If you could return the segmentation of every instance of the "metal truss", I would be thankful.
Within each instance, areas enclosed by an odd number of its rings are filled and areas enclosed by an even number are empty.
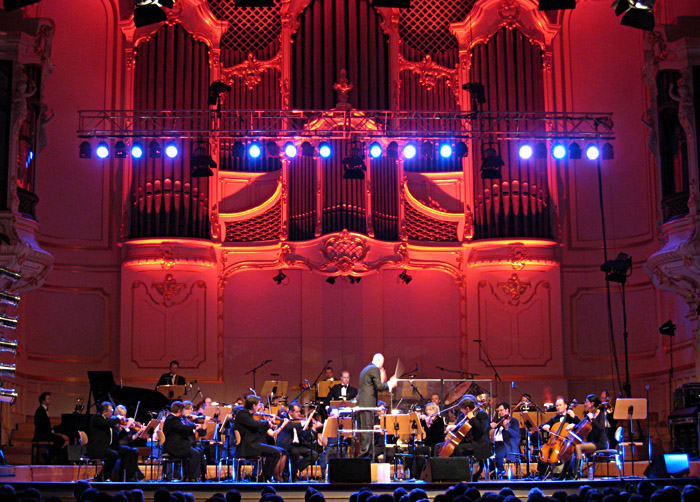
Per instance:
[[[141,137],[194,139],[199,138],[244,139],[248,138],[267,139],[347,139],[360,140],[378,138],[402,140],[420,139],[541,140],[609,140],[614,139],[612,113],[514,112],[415,111],[325,110],[242,110],[238,111],[182,110],[136,111],[132,110],[98,111],[79,111],[78,136],[82,138],[118,138]]]

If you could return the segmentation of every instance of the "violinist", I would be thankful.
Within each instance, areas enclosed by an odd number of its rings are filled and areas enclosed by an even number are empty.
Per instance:
[[[263,477],[266,482],[272,479],[275,468],[279,462],[284,450],[278,447],[261,443],[262,433],[266,433],[275,425],[271,418],[267,420],[256,420],[253,415],[255,409],[261,400],[255,395],[249,395],[245,400],[243,409],[237,413],[235,421],[235,429],[240,435],[240,441],[237,447],[237,455],[242,458],[264,456],[263,469]]]
[[[440,412],[438,405],[433,402],[429,402],[425,407],[425,414],[419,416],[425,432],[424,446],[429,448],[429,454],[432,455],[436,453],[435,449],[437,445],[443,443],[445,439],[445,422]]]
[[[95,481],[106,481],[111,479],[116,461],[120,458],[127,477],[127,481],[137,481],[141,478],[136,473],[140,473],[137,463],[137,457],[133,454],[132,449],[120,445],[116,439],[118,433],[115,428],[122,422],[122,417],[115,416],[113,405],[108,402],[104,402],[99,405],[99,412],[91,417],[88,433],[87,455],[91,458],[103,459],[103,471],[95,477]]]
[[[298,473],[315,463],[319,456],[317,452],[311,448],[313,441],[311,433],[312,416],[305,420],[302,414],[302,408],[298,403],[294,402],[290,404],[288,412],[288,418],[284,419],[279,428],[275,431],[276,437],[276,445],[287,452],[291,461],[291,481],[296,482]]]
[[[604,388],[600,395],[601,405],[601,409],[604,413],[606,418],[605,428],[606,426],[606,434],[608,441],[609,448],[617,448],[617,441],[615,438],[615,433],[617,422],[614,418],[614,407],[613,400],[607,388]]]
[[[605,413],[601,408],[601,400],[594,394],[589,394],[585,401],[586,417],[592,425],[592,429],[588,435],[586,442],[575,445],[576,465],[578,468],[578,475],[581,477],[582,462],[585,455],[601,449],[606,449],[608,444],[605,432]]]
[[[165,442],[163,446],[163,451],[174,457],[179,458],[183,460],[183,476],[186,480],[195,481],[200,479],[205,480],[205,472],[202,468],[206,466],[206,461],[203,457],[201,449],[192,447],[192,443],[197,426],[186,418],[184,414],[185,407],[182,401],[175,401],[171,404],[170,413],[163,423],[163,432],[165,436]]]
[[[451,456],[473,456],[481,461],[489,458],[492,454],[492,450],[491,445],[488,439],[489,417],[484,411],[477,407],[477,401],[474,395],[469,394],[465,394],[459,406],[460,410],[460,414],[457,419],[455,425],[448,425],[446,430],[451,431],[468,421],[471,427],[462,440],[460,444],[456,446]]]
[[[499,476],[504,472],[503,462],[504,458],[509,461],[519,461],[520,447],[519,449],[520,435],[520,425],[517,419],[510,414],[510,405],[506,401],[498,404],[496,411],[499,417],[490,423],[491,434],[496,460],[496,465]]]
[[[134,418],[126,418],[127,410],[126,406],[120,404],[115,407],[115,416],[120,417],[120,422],[115,428],[116,435],[113,436],[112,440],[113,444],[121,446],[120,455],[131,455],[133,459],[128,462],[123,461],[120,467],[119,478],[123,474],[127,463],[136,467],[130,469],[130,472],[126,472],[126,479],[135,479],[140,480],[145,477],[137,466],[138,458],[138,448],[132,446],[138,434],[140,424],[137,423]]]

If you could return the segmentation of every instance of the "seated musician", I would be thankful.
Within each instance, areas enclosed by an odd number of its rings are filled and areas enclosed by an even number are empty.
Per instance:
[[[498,404],[496,411],[498,415],[498,419],[490,424],[490,428],[492,433],[497,472],[500,477],[504,471],[503,462],[504,458],[508,461],[519,462],[520,458],[520,425],[517,419],[510,414],[510,406],[506,401]]]
[[[583,464],[584,455],[592,453],[598,450],[607,449],[608,445],[605,423],[605,412],[601,408],[601,400],[594,394],[590,394],[586,397],[585,406],[588,420],[592,423],[592,428],[586,439],[586,442],[575,445],[575,450],[577,473],[580,478],[582,474],[581,472]]]
[[[165,442],[163,446],[163,451],[173,457],[182,459],[183,463],[183,477],[189,481],[205,480],[205,471],[202,470],[205,463],[201,449],[192,447],[197,426],[184,417],[185,405],[180,401],[174,401],[170,407],[170,413],[163,423],[163,432],[165,436]]]
[[[104,402],[99,405],[98,413],[92,416],[87,433],[88,441],[86,454],[90,458],[103,460],[103,470],[94,479],[98,481],[106,481],[112,479],[113,472],[116,462],[120,458],[127,477],[127,481],[139,481],[137,459],[133,453],[132,449],[118,444],[118,432],[116,428],[122,421],[122,417],[114,415],[114,409],[111,403]]]
[[[482,410],[477,408],[477,401],[474,395],[469,394],[465,394],[459,406],[461,412],[454,425],[449,425],[447,428],[448,432],[453,430],[458,431],[467,421],[471,428],[464,436],[460,444],[455,447],[452,457],[463,456],[473,456],[480,462],[488,458],[492,455],[492,451],[491,444],[488,439],[489,419],[488,415]],[[476,480],[481,472],[481,470],[475,476]]]
[[[177,373],[179,369],[179,362],[176,360],[174,360],[169,363],[169,367],[170,371],[161,375],[156,386],[157,387],[163,385],[185,385],[186,383],[185,378]]]
[[[183,412],[183,422],[189,425],[194,424],[195,426],[194,436],[190,436],[190,442],[193,448],[199,451],[202,465],[201,469],[203,473],[206,473],[207,455],[211,453],[200,441],[203,440],[207,433],[206,424],[206,416],[195,413],[195,408],[194,403],[188,400],[184,400],[183,403],[184,407]],[[210,446],[208,443],[206,446]]]
[[[34,421],[35,429],[32,441],[37,442],[51,442],[52,446],[49,448],[47,457],[45,459],[47,463],[54,463],[65,443],[64,437],[54,433],[48,413],[51,397],[51,392],[43,392],[39,397],[39,407],[35,410]]]
[[[204,401],[202,402],[196,412],[199,415],[203,415],[205,410],[209,406],[211,406],[213,401],[211,397],[205,397]]]
[[[423,445],[415,446],[412,471],[417,479],[425,466],[425,457],[437,455],[439,448],[445,441],[445,422],[438,406],[431,398],[431,402],[428,402],[425,407],[425,413],[419,416],[421,424],[425,433],[423,441]]]
[[[276,445],[288,452],[291,463],[291,482],[297,481],[298,474],[309,466],[314,464],[320,455],[312,448],[313,439],[311,433],[311,416],[308,420],[304,420],[301,407],[298,403],[294,402],[289,405],[288,416],[283,421],[275,432],[276,438]]]
[[[121,422],[115,428],[116,435],[113,439],[113,443],[118,443],[122,448],[130,450],[130,453],[124,452],[133,456],[134,462],[137,467],[138,460],[138,448],[133,447],[134,442],[138,433],[136,429],[136,423],[134,418],[126,418],[127,412],[126,406],[120,404],[116,406],[114,410],[115,416],[120,417]],[[125,478],[137,478],[139,481],[145,477],[138,467],[135,472],[126,472]],[[120,479],[125,470],[125,466],[122,462],[118,470]]]
[[[244,402],[244,407],[237,414],[235,420],[235,429],[240,435],[240,441],[237,447],[237,456],[241,458],[256,457],[260,456],[264,457],[263,468],[263,473],[264,481],[271,481],[274,471],[279,461],[284,450],[278,447],[261,443],[262,433],[266,433],[273,426],[268,420],[256,420],[253,415],[255,409],[260,402],[260,400],[257,396],[249,395]]]
[[[540,428],[544,431],[556,434],[556,430],[561,426],[569,430],[571,430],[580,420],[562,397],[558,397],[555,402],[555,406],[557,414],[553,416],[544,424]],[[548,464],[538,461],[538,471],[541,477],[545,474]],[[560,476],[562,478],[567,477],[569,465],[565,465]]]
[[[340,376],[340,383],[331,388],[327,397],[328,404],[334,400],[352,400],[356,398],[358,392],[357,388],[349,385],[350,378],[350,374],[348,370],[342,370]]]

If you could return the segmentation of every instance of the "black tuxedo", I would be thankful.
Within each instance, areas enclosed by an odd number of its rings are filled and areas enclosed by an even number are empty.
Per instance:
[[[126,474],[127,480],[134,480],[142,477],[137,464],[137,450],[117,444],[119,434],[116,428],[120,423],[119,417],[113,416],[108,419],[101,414],[95,414],[91,418],[88,430],[88,441],[86,453],[89,458],[102,459],[104,463],[102,473],[98,476],[105,480],[111,479],[114,468],[117,460],[121,460],[122,466]]]
[[[303,430],[301,421],[295,421],[293,422],[287,422],[278,434],[276,441],[277,446],[287,451],[291,461],[292,481],[296,481],[297,473],[303,470],[314,463],[318,458],[318,453],[310,447],[313,441],[310,430]],[[296,433],[297,443],[294,442],[295,431]]]
[[[237,457],[254,457],[261,456],[265,457],[263,469],[266,480],[271,478],[275,468],[281,457],[284,450],[281,448],[261,443],[262,434],[265,434],[269,427],[268,421],[260,420],[256,420],[248,409],[244,408],[238,412],[235,418],[235,428],[240,434],[240,442],[237,446]]]
[[[163,446],[163,451],[171,456],[182,459],[183,463],[183,475],[185,479],[196,480],[203,478],[205,475],[203,468],[206,464],[201,448],[196,448],[192,447],[192,441],[195,435],[195,425],[187,420],[177,416],[170,414],[163,423],[163,432],[165,436],[165,442]]]
[[[456,446],[452,456],[468,456],[473,455],[476,459],[481,460],[489,458],[492,454],[492,448],[488,437],[489,421],[488,415],[483,410],[476,410],[473,418],[469,419],[469,423],[472,427],[466,434],[460,444]],[[456,422],[458,424],[462,424],[465,417],[461,413]]]
[[[40,405],[35,412],[34,419],[35,430],[34,433],[33,441],[40,441],[44,442],[48,441],[53,443],[49,450],[47,461],[50,463],[58,456],[65,442],[64,438],[54,433],[52,427],[51,422],[46,409],[43,405]]]
[[[382,382],[380,369],[375,365],[371,363],[361,371],[359,379],[360,383],[357,399],[357,405],[360,407],[376,407],[378,402],[378,393],[389,389],[388,385]],[[358,416],[360,429],[365,430],[372,429],[374,425],[374,413],[370,411],[359,411]],[[360,433],[360,447],[359,456],[368,456],[372,443],[372,433]]]
[[[173,375],[169,372],[161,375],[156,386],[167,385],[187,385],[184,377],[180,375],[175,375],[175,380],[173,383]]]
[[[334,400],[343,400],[342,394],[343,384],[337,384],[331,388],[328,394],[327,399],[328,403]],[[351,400],[356,398],[358,393],[358,389],[349,385],[346,386],[346,393],[345,400]]]
[[[494,429],[495,433],[494,438],[500,431],[502,438],[502,442],[496,439],[494,443],[494,450],[496,458],[496,467],[503,473],[503,459],[518,462],[520,451],[520,425],[518,421],[515,417],[511,417],[507,428],[501,425]]]

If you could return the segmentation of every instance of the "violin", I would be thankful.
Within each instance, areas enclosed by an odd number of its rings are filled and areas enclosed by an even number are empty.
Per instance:
[[[489,438],[491,443],[495,443],[495,439],[496,431],[500,426],[506,426],[510,423],[511,415],[506,415],[495,421],[495,427],[491,427],[489,431]]]

